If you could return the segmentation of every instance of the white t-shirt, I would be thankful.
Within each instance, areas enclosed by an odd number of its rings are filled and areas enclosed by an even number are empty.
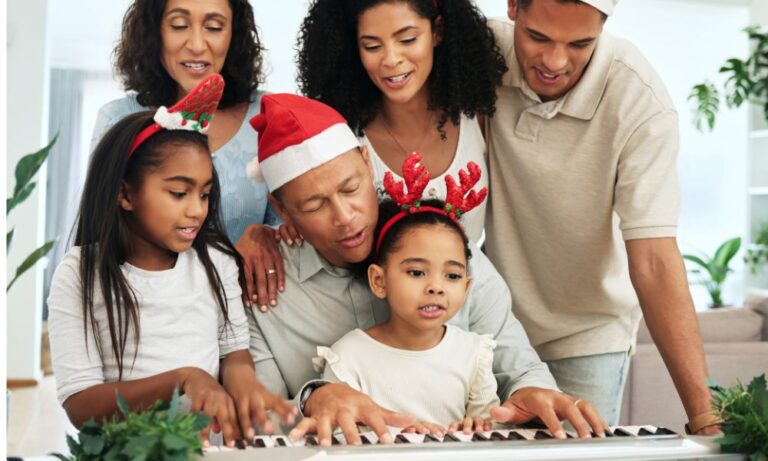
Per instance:
[[[233,259],[217,250],[209,248],[210,257],[219,274],[226,294],[230,324],[225,326],[224,319],[206,275],[205,270],[194,248],[179,254],[174,268],[161,271],[146,271],[125,263],[122,267],[123,274],[134,291],[139,305],[140,338],[137,352],[133,332],[129,328],[122,380],[127,381],[149,377],[180,367],[199,367],[217,378],[220,358],[234,351],[248,349],[249,341],[248,325],[241,297],[237,265]],[[104,301],[97,275],[94,290],[94,311],[99,331],[103,354],[98,353],[89,318],[87,340],[85,336],[83,317],[83,298],[80,283],[80,247],[74,247],[64,257],[54,274],[48,301],[51,351],[59,401],[63,404],[68,397],[92,386],[119,380],[117,363],[112,351]]]
[[[432,178],[423,192],[423,199],[427,198],[446,200],[446,188],[445,179],[446,175],[451,175],[458,181],[458,171],[466,168],[468,162],[473,161],[481,168],[482,176],[473,189],[478,190],[484,187],[488,187],[488,170],[485,158],[485,152],[486,146],[477,120],[460,115],[459,137],[455,154],[449,167],[443,175]],[[366,136],[363,136],[362,141],[367,148],[370,156],[374,177],[374,186],[380,201],[384,199],[390,198],[383,187],[383,179],[386,172],[391,170],[396,180],[402,180],[401,171],[392,171],[383,161],[377,153]],[[460,222],[468,238],[474,243],[478,243],[483,233],[486,206],[487,200],[484,200],[481,204],[461,217]]]
[[[494,342],[489,335],[480,335],[446,324],[446,332],[440,343],[431,349],[420,351],[398,349],[376,341],[362,330],[356,329],[347,334],[329,348],[321,346],[317,348],[318,357],[312,360],[318,372],[323,371],[323,379],[333,382],[342,382],[367,395],[376,403],[392,411],[413,414],[418,420],[438,423],[446,426],[467,416],[489,418],[491,408],[499,404],[496,381],[492,371]]]

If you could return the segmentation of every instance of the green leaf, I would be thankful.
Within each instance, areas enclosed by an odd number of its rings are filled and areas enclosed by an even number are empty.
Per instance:
[[[692,262],[700,266],[705,269],[709,272],[709,265],[704,260],[699,257],[694,255],[684,254],[683,257],[684,259]]]
[[[7,217],[11,210],[28,198],[36,186],[36,182],[30,182],[23,187],[20,191],[14,193],[14,195],[6,200],[7,207],[6,212]]]
[[[730,261],[740,249],[741,243],[741,237],[737,237],[724,242],[716,251],[713,260],[720,268],[727,268]]]
[[[6,291],[10,290],[11,287],[20,276],[29,269],[34,266],[36,262],[50,251],[55,241],[48,241],[29,255],[16,270],[15,276],[7,286]]]
[[[742,436],[738,434],[725,434],[724,436],[719,438],[714,441],[722,445],[739,445],[742,441]]]
[[[180,400],[179,390],[178,386],[174,387],[174,388],[167,415],[168,419],[172,421],[176,419],[179,412],[179,398]]]
[[[104,447],[105,443],[103,437],[99,435],[97,436],[81,433],[79,436],[80,443],[83,448],[84,453],[90,455],[99,455],[102,451]]]
[[[699,131],[703,131],[702,127],[705,120],[710,131],[714,128],[715,120],[717,114],[719,110],[720,100],[720,96],[718,91],[712,83],[706,82],[694,86],[687,99],[689,101],[693,101],[694,107],[693,106],[694,124]]]
[[[752,393],[758,390],[765,390],[768,386],[766,379],[766,374],[761,375],[753,378],[747,388],[748,392]]]
[[[127,416],[130,412],[130,408],[122,395],[117,391],[116,392],[116,399],[118,408],[121,413],[125,416]]]
[[[715,391],[723,389],[721,385],[716,382],[716,381],[709,377],[707,377],[706,380],[706,384],[708,388]]]
[[[182,450],[187,446],[187,442],[183,439],[174,434],[167,434],[162,438],[162,442],[165,447],[172,450]]]
[[[8,253],[10,249],[12,240],[13,239],[14,231],[15,228],[13,228],[7,232],[6,243],[6,251],[8,255]]]
[[[51,149],[57,140],[58,136],[58,132],[48,145],[36,152],[26,155],[20,159],[16,166],[15,172],[16,182],[14,190],[14,195],[24,188],[36,173],[45,161]]]

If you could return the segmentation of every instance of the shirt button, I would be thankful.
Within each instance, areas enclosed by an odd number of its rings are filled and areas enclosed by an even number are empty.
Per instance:
[[[433,198],[434,198],[437,196],[437,192],[435,188],[433,187],[428,190],[428,195]]]

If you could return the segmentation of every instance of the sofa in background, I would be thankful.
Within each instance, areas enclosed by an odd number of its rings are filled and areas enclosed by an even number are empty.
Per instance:
[[[697,313],[710,377],[721,385],[730,386],[739,381],[746,384],[755,376],[768,372],[768,293],[749,294],[743,307],[713,309]],[[623,398],[620,420],[621,425],[638,425],[647,424],[666,427],[681,433],[688,419],[671,379],[645,324],[641,321],[636,350],[632,358]]]

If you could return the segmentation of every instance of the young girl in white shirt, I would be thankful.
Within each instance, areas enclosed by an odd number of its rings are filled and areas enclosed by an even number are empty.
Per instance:
[[[469,173],[461,172],[461,183],[457,185],[452,178],[447,179],[447,203],[436,200],[420,201],[422,191],[430,179],[418,153],[412,153],[403,164],[403,171],[408,190],[404,192],[402,181],[395,182],[391,172],[385,176],[384,185],[393,200],[381,202],[372,264],[366,269],[370,288],[377,297],[388,300],[390,308],[390,320],[364,331],[357,328],[328,348],[319,346],[315,365],[324,367],[323,380],[343,382],[368,395],[378,404],[393,411],[413,414],[420,421],[409,430],[439,435],[460,429],[466,432],[491,430],[490,409],[499,404],[496,382],[492,370],[494,341],[488,336],[468,332],[446,324],[462,306],[471,282],[468,266],[470,255],[466,236],[458,222],[459,217],[483,201],[487,191],[467,193],[479,179],[480,173],[478,166],[470,162]]]
[[[206,78],[172,109],[161,108],[154,114],[146,112],[129,116],[112,127],[95,149],[90,164],[74,233],[74,244],[55,272],[48,301],[51,345],[58,397],[76,427],[92,417],[98,421],[118,415],[116,392],[120,393],[133,410],[142,410],[160,399],[169,400],[175,387],[191,401],[191,410],[204,412],[213,422],[200,433],[205,446],[209,429],[220,430],[229,446],[239,437],[252,437],[254,423],[270,430],[265,410],[272,409],[289,421],[295,412],[288,402],[267,392],[257,380],[248,348],[249,334],[241,293],[243,274],[241,259],[226,235],[219,219],[219,186],[204,133],[223,91],[223,81],[218,74]]]

